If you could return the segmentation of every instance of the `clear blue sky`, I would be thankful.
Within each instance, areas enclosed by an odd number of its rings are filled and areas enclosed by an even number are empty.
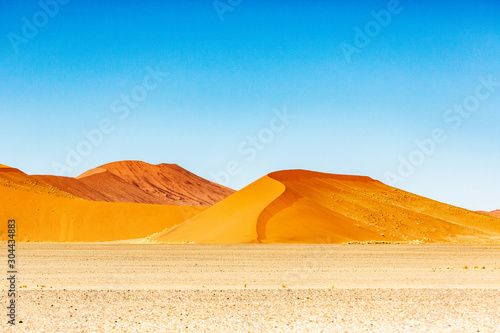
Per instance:
[[[433,130],[441,127],[448,140],[437,144],[435,151],[424,157],[423,163],[400,179],[396,186],[412,192],[466,208],[492,210],[500,207],[500,87],[481,87],[480,77],[500,83],[500,3],[494,1],[401,1],[398,6],[389,1],[253,1],[221,0],[215,4],[211,1],[60,1],[66,4],[42,6],[36,1],[5,0],[0,3],[0,163],[16,167],[30,174],[56,174],[55,164],[65,165],[69,149],[80,149],[87,154],[67,169],[65,175],[75,176],[91,168],[113,161],[131,159],[155,163],[175,163],[203,177],[214,180],[214,173],[232,171],[228,186],[238,189],[272,171],[298,168],[333,173],[366,175],[388,183],[387,172],[399,176],[400,158],[420,158],[415,140],[431,139]],[[102,119],[109,119],[112,130],[89,147],[83,132],[98,128]],[[467,102],[475,108],[467,118],[446,110]],[[275,110],[285,110],[296,117],[284,123],[274,120]],[[147,76],[154,69],[169,73],[155,81]],[[357,50],[347,59],[345,51],[348,44]],[[121,99],[133,93],[137,96],[128,105]],[[378,24],[371,12],[391,14],[381,17]],[[478,88],[484,99],[474,97]]]

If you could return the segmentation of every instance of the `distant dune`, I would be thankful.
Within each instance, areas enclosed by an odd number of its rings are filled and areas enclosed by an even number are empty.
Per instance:
[[[36,178],[52,185],[76,197],[96,201],[160,204],[169,205],[180,205],[209,207],[225,198],[235,191],[202,178],[174,164],[165,164],[153,165],[138,161],[122,161],[104,165],[86,172],[76,178],[52,176],[35,176]]]
[[[500,218],[500,209],[495,210],[490,212],[482,211],[477,211],[477,213],[485,214],[491,216],[495,217]]]
[[[299,170],[292,170],[272,173],[262,178],[205,211],[179,225],[152,236],[147,239],[154,242],[234,243],[334,243],[357,242],[445,242],[476,243],[500,241],[500,222],[495,218],[441,203],[390,187],[368,177],[335,175]]]
[[[0,164],[0,187],[3,186],[12,189],[34,193],[41,193],[53,196],[67,198],[78,198],[75,196],[34,176],[30,176],[17,169]],[[2,199],[2,205],[3,203],[3,197]]]
[[[89,186],[83,182],[77,179],[69,177],[56,176],[44,175],[36,175],[32,177],[40,181],[50,184],[50,185],[72,195],[72,196],[83,199],[93,201],[101,201],[114,202],[111,197],[107,195],[100,192],[94,188]]]

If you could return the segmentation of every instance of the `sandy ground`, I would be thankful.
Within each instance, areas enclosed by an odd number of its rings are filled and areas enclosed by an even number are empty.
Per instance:
[[[423,245],[172,245],[92,244],[19,244],[18,249],[19,271],[18,325],[14,331],[41,332],[162,332],[183,331],[260,332],[264,331],[331,332],[500,332],[500,246]],[[0,304],[7,304],[6,292],[4,284]],[[3,321],[0,331],[11,331]]]

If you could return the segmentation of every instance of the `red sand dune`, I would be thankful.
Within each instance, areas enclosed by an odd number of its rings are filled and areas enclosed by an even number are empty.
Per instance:
[[[358,241],[398,242],[404,241],[479,243],[500,241],[500,222],[495,218],[441,203],[390,187],[368,177],[335,175],[299,170],[291,170],[272,173],[262,178],[210,208],[179,225],[147,238],[155,242],[235,243],[340,243]]]
[[[131,202],[176,205],[201,206],[208,207],[231,195],[235,191],[202,178],[174,164],[165,164],[153,165],[138,161],[123,161],[104,165],[88,171],[77,177],[79,181],[109,198],[105,201],[124,202]]]
[[[490,212],[482,211],[477,211],[477,213],[485,214],[491,216],[495,217],[500,218],[500,209],[495,210]]]

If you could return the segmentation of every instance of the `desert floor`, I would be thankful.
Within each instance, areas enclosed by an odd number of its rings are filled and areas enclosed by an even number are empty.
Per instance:
[[[314,332],[500,332],[500,245],[284,245],[164,245],[142,244],[49,244],[23,243],[18,245],[18,323],[15,330],[7,327],[5,318],[0,326],[0,331],[41,332],[154,332],[188,331],[259,332],[309,331]],[[2,306],[7,304],[6,281],[0,296]]]

